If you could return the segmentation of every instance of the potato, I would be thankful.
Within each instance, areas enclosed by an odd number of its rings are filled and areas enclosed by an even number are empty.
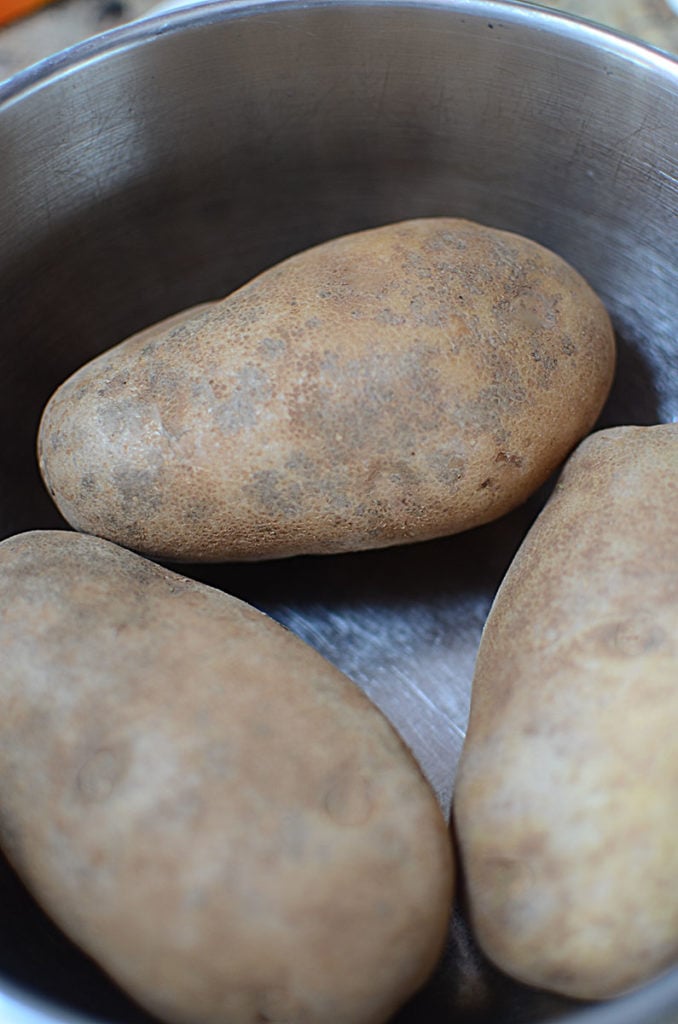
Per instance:
[[[585,440],[569,460],[551,498],[522,545],[499,590],[483,634],[473,686],[470,724],[456,782],[454,812],[473,924],[486,955],[507,972],[524,982],[572,996],[595,999],[614,996],[652,977],[678,958],[678,425],[606,429]]]
[[[8,856],[45,909],[133,998],[163,1019],[181,1024],[356,1024],[382,1021],[426,979],[442,950],[451,901],[451,846],[444,819],[428,784],[388,722],[346,677],[284,628],[236,599],[170,572],[104,540],[58,531],[19,535],[0,544],[0,832]]]
[[[185,321],[133,337],[85,366],[55,393],[45,411],[39,438],[39,462],[49,491],[70,525],[156,557],[180,561],[253,559],[374,548],[437,537],[485,523],[515,507],[542,483],[593,424],[611,385],[615,344],[606,311],[581,277],[560,258],[527,239],[460,220],[435,218],[396,224],[340,238],[286,260],[220,302],[201,308]]]

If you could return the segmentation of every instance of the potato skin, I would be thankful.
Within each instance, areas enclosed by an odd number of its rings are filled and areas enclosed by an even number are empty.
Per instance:
[[[20,535],[0,544],[0,837],[12,862],[49,914],[140,1003],[162,1019],[179,1024],[258,1024],[265,1020],[302,1024],[355,1024],[384,1021],[426,979],[442,950],[451,901],[451,845],[441,810],[414,761],[384,717],[347,678],[282,626],[234,598],[180,576],[103,540],[57,530]]]
[[[588,437],[569,459],[553,495],[521,547],[498,592],[483,634],[473,686],[470,724],[455,786],[454,817],[474,927],[483,949],[504,971],[530,984],[580,998],[608,998],[640,984],[678,960],[678,549],[678,424],[608,429]]]
[[[62,385],[46,407],[39,437],[39,460],[46,485],[70,525],[155,557],[180,561],[245,560],[382,547],[450,534],[490,521],[522,502],[544,481],[594,423],[610,388],[615,359],[613,331],[603,306],[580,276],[560,258],[528,239],[454,218],[432,218],[389,225],[336,239],[295,256],[264,273],[222,301],[199,309],[184,322],[135,336],[94,360]]]

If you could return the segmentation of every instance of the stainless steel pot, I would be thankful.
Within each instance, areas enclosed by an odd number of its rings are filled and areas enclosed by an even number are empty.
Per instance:
[[[38,479],[33,450],[37,419],[50,390],[83,361],[135,330],[184,306],[223,294],[287,254],[346,231],[417,215],[458,214],[530,235],[561,253],[585,274],[610,307],[619,337],[619,374],[602,423],[645,423],[678,418],[678,64],[670,58],[597,28],[531,6],[479,0],[371,0],[235,0],[159,17],[101,36],[20,75],[0,89],[0,389],[0,535],[62,524]],[[241,595],[284,621],[356,679],[400,728],[447,805],[466,720],[472,666],[481,627],[497,584],[541,499],[497,523],[457,538],[385,552],[253,566],[196,568],[193,574]],[[126,1023],[148,1020],[52,927],[5,866],[0,874],[0,1018],[13,1024],[81,1021]],[[590,1008],[529,990],[504,978],[478,956],[464,924],[462,907],[451,932],[449,952],[435,980],[397,1019],[401,1023],[505,1024],[561,1020],[573,1024],[674,1024],[678,1018],[678,971],[619,1001]]]

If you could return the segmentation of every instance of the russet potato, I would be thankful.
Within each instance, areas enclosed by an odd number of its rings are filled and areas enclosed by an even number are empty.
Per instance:
[[[228,297],[130,339],[95,359],[64,383],[48,403],[39,432],[39,458],[44,481],[70,525],[154,557],[180,561],[256,559],[390,546],[458,532],[494,519],[528,498],[591,428],[609,391],[615,362],[613,332],[603,306],[579,274],[552,252],[525,238],[458,219],[441,217],[393,224],[336,239],[299,254],[270,269]]]
[[[451,844],[442,813],[418,766],[384,717],[346,677],[284,628],[237,599],[176,574],[104,540],[69,532],[45,531],[14,536],[0,544],[0,842],[19,873],[52,918],[132,996],[161,1019],[178,1024],[376,1024],[387,1019],[430,975],[444,943],[452,896]]]
[[[470,724],[455,786],[454,816],[473,924],[483,949],[504,971],[530,984],[580,998],[610,998],[647,980],[678,960],[678,439],[678,424],[608,429],[589,436],[568,460],[554,493],[522,545],[497,594],[482,637],[473,686]]]

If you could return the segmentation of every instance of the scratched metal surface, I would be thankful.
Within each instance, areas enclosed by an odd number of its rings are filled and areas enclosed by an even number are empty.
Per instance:
[[[86,359],[141,327],[190,304],[223,294],[287,254],[343,232],[406,217],[454,213],[525,233],[554,248],[584,272],[611,309],[619,340],[619,375],[601,423],[647,423],[678,418],[678,183],[678,65],[666,57],[542,10],[497,2],[283,3],[218,3],[105,36],[0,88],[0,389],[0,536],[27,529],[62,525],[38,479],[33,452],[38,415],[52,388]],[[248,599],[290,626],[356,680],[400,729],[447,807],[466,722],[473,663],[485,615],[506,566],[543,498],[543,493],[508,518],[463,536],[390,551],[245,566],[190,567],[194,575]],[[75,1020],[136,1024],[147,1020],[50,926],[6,866],[0,869],[0,1010],[11,1024]],[[632,998],[590,1009],[515,984],[482,961],[466,929],[462,903],[451,929],[448,952],[434,981],[398,1016],[398,1023],[524,1024],[551,1021],[604,1024],[674,1024],[678,1013],[678,975],[675,971]]]
[[[45,57],[98,33],[148,15],[159,5],[156,0],[61,0],[40,9],[32,16],[14,21],[0,31],[0,81]],[[678,0],[544,0],[544,5],[592,20],[674,53],[678,53]],[[201,0],[167,0],[163,7],[187,6]]]

